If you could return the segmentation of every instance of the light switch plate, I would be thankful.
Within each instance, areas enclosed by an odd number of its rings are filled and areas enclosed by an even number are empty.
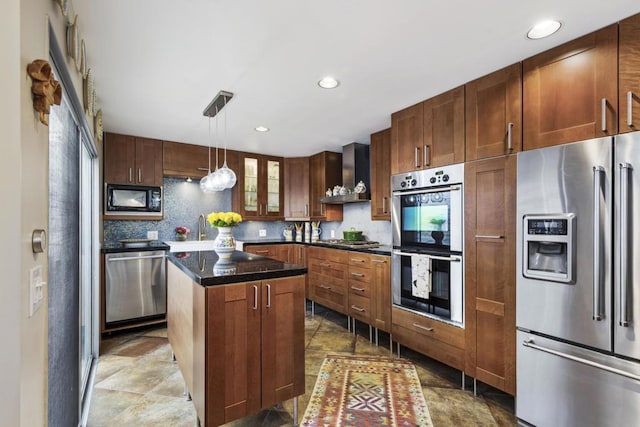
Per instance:
[[[267,236],[267,232],[266,229],[260,229],[259,232],[259,237],[265,237]]]
[[[37,266],[30,269],[29,292],[29,317],[33,316],[41,306],[44,298],[44,289],[45,283],[43,279],[43,266]]]
[[[159,240],[158,239],[158,231],[156,230],[154,231],[147,231],[147,239]]]

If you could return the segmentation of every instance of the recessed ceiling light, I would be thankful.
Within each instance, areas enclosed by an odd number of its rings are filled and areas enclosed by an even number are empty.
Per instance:
[[[258,126],[254,128],[255,131],[260,132],[268,132],[270,129],[268,127],[262,126]]]
[[[528,31],[527,36],[530,39],[539,39],[547,37],[558,31],[561,26],[561,22],[554,20],[547,20],[537,24],[532,28]]]
[[[332,77],[327,76],[327,77],[322,78],[318,83],[319,86],[326,89],[331,89],[335,88],[340,85],[339,84],[338,80]]]

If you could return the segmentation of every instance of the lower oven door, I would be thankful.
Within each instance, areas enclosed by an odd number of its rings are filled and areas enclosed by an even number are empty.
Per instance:
[[[392,254],[392,278],[393,300],[394,306],[409,310],[463,327],[464,298],[463,291],[463,259],[461,254],[440,255],[421,253],[413,253],[394,250]]]

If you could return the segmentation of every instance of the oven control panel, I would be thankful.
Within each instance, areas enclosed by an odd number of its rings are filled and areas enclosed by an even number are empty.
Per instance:
[[[463,183],[464,167],[463,163],[444,167],[399,174],[392,176],[392,191],[399,191],[424,188],[442,185],[446,185],[452,183]]]

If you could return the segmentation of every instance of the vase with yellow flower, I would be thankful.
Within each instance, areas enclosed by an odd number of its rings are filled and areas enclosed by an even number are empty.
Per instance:
[[[210,225],[218,229],[218,234],[214,240],[214,251],[217,253],[220,260],[230,260],[232,254],[235,249],[236,243],[231,229],[243,220],[240,214],[233,212],[212,212],[206,217]]]

